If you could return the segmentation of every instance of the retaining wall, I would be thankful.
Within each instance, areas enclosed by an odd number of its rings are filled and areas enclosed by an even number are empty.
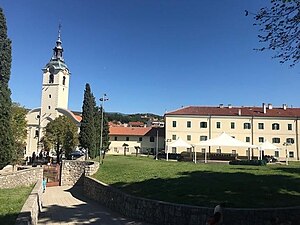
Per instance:
[[[78,184],[83,184],[83,180],[84,174],[87,176],[94,174],[98,169],[99,168],[99,164],[98,162],[90,161],[70,160],[64,160],[62,161],[61,170],[61,186],[71,185]]]
[[[41,211],[41,206],[42,184],[42,179],[39,179],[36,183],[31,193],[27,199],[20,212],[17,218],[15,225],[36,225],[38,222],[38,216]]]
[[[119,212],[125,216],[155,224],[174,225],[205,225],[207,218],[213,214],[213,208],[199,207],[179,204],[175,204],[135,197],[124,193],[119,190],[90,177],[84,177],[84,194],[88,197],[99,202],[109,208]],[[299,207],[259,209],[241,209],[225,208],[223,225],[299,225],[300,217],[300,205]]]
[[[43,177],[43,168],[41,167],[30,167],[25,169],[0,175],[0,189],[3,188],[13,188],[21,186],[29,186],[37,182],[37,180],[42,179]]]

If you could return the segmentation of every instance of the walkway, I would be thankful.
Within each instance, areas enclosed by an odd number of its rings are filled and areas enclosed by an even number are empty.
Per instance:
[[[113,212],[97,203],[84,197],[81,190],[81,187],[64,187],[58,186],[56,187],[47,187],[45,192],[42,197],[42,201],[43,207],[41,215],[40,213],[39,225],[45,225],[43,224],[52,225],[56,225],[60,224],[69,225],[93,224],[110,225],[148,225],[145,223],[139,222],[129,219],[123,217],[118,214]]]

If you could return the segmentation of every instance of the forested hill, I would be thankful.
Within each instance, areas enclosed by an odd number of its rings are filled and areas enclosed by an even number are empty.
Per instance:
[[[146,123],[147,121],[152,120],[156,120],[161,121],[163,120],[163,116],[153,114],[149,113],[143,113],[131,114],[127,114],[117,113],[107,112],[106,114],[108,118],[108,121],[119,121],[122,123],[134,122],[138,121]]]

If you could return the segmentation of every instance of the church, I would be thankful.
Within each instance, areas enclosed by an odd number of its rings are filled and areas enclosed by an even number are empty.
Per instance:
[[[39,143],[43,135],[43,130],[49,122],[53,120],[61,115],[64,115],[72,119],[79,128],[81,117],[76,115],[68,109],[69,82],[71,73],[63,58],[63,50],[61,38],[61,33],[59,29],[56,45],[53,49],[53,55],[50,60],[45,66],[42,70],[43,74],[42,85],[41,106],[37,108],[31,109],[26,116],[28,126],[27,127],[27,134],[26,147],[24,157],[32,156],[33,152],[35,152],[35,154],[39,154],[42,149],[41,145]]]

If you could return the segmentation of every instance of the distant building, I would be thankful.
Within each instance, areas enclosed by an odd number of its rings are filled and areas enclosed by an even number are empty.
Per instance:
[[[249,157],[258,156],[259,152],[256,148],[250,151],[246,148],[222,147],[204,147],[198,146],[199,142],[216,137],[224,132],[232,136],[241,141],[247,142],[258,146],[267,140],[277,146],[278,150],[264,150],[263,154],[274,156],[284,161],[286,157],[285,153],[287,149],[289,160],[299,160],[300,120],[300,108],[289,108],[285,104],[280,107],[275,108],[270,104],[263,104],[262,107],[236,107],[219,105],[218,107],[194,106],[190,106],[166,113],[165,118],[166,125],[165,129],[166,133],[166,140],[175,140],[180,137],[188,143],[196,146],[195,148],[198,152],[227,153],[231,153]],[[180,153],[180,152],[190,150],[182,148],[173,148],[168,151]]]
[[[110,148],[107,154],[124,154],[124,148],[126,145],[126,154],[136,154],[136,147],[138,147],[138,153],[146,153],[150,152],[155,153],[157,147],[159,152],[164,149],[164,136],[165,132],[163,128],[143,127],[109,127],[110,133]]]
[[[49,122],[61,115],[67,116],[73,120],[75,124],[79,127],[80,125],[81,116],[77,113],[75,114],[68,110],[68,102],[69,86],[70,72],[63,58],[63,51],[61,39],[59,30],[58,40],[57,38],[56,45],[53,50],[53,56],[43,69],[42,93],[41,102],[41,107],[32,109],[28,113],[26,117],[28,125],[27,130],[27,138],[26,143],[25,156],[31,156],[34,151],[37,155],[41,151],[42,147],[39,142],[43,136],[43,130]]]
[[[145,124],[143,122],[137,121],[135,122],[130,122],[128,123],[128,127],[145,127]]]

